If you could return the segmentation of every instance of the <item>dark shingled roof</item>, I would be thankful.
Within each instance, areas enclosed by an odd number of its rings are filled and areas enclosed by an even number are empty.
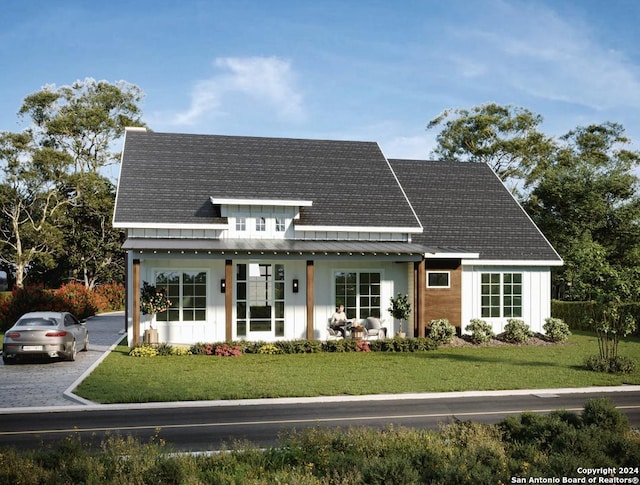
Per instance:
[[[390,163],[406,193],[424,228],[423,234],[412,235],[412,242],[429,246],[449,246],[479,253],[482,260],[535,260],[560,261],[560,257],[488,165],[480,163],[435,161],[399,160],[391,159]]]
[[[139,131],[127,131],[123,154],[114,223],[143,223],[208,224],[219,222],[220,210],[210,202],[210,197],[239,199],[310,200],[314,205],[301,208],[301,218],[295,223],[305,225],[389,227],[415,229],[421,227],[377,143],[369,142],[336,141],[158,133]]]

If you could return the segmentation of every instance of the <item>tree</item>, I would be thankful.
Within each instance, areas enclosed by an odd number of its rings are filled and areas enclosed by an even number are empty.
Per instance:
[[[11,242],[3,247],[2,258],[21,270],[20,286],[27,268],[40,270],[40,276],[49,277],[66,269],[65,278],[78,278],[90,287],[102,279],[124,274],[124,257],[116,242],[121,240],[122,234],[111,227],[111,213],[116,195],[112,184],[99,175],[100,168],[119,160],[119,154],[113,145],[128,126],[141,126],[139,104],[143,96],[139,88],[125,82],[111,83],[86,79],[70,86],[54,87],[49,86],[26,97],[19,112],[20,117],[30,119],[31,125],[22,133],[2,133],[4,142],[0,160],[15,171],[5,171],[3,219],[0,223],[6,240]],[[23,245],[27,222],[33,222],[30,230],[39,232],[30,248],[41,257],[32,257],[25,263],[19,254]],[[18,236],[13,220],[21,222],[22,233]],[[47,247],[35,245],[37,240],[47,242]],[[17,207],[10,207],[10,200],[20,201]],[[64,237],[64,242],[57,241],[54,249],[54,238]],[[19,188],[23,197],[15,197]],[[24,217],[26,206],[29,215]]]
[[[550,155],[555,151],[555,145],[552,139],[538,131],[539,126],[543,121],[542,117],[526,109],[512,106],[502,106],[492,103],[474,107],[470,110],[464,109],[448,109],[428,123],[427,130],[443,125],[443,129],[437,136],[437,146],[431,155],[440,159],[487,163],[503,181],[511,183],[514,187],[520,180],[529,183],[536,172],[545,167]]]
[[[88,78],[83,81],[77,81],[70,86],[63,86],[59,88],[47,87],[26,97],[18,115],[30,117],[34,127],[35,136],[44,145],[53,146],[68,153],[73,161],[72,171],[76,173],[95,172],[102,167],[119,160],[119,152],[111,150],[113,142],[123,135],[126,126],[143,126],[141,119],[141,111],[138,105],[142,99],[142,91],[136,86],[120,80],[114,84],[104,81],[98,81]]]
[[[605,265],[617,269],[640,265],[640,199],[638,195],[639,180],[632,170],[640,164],[640,153],[625,149],[629,141],[624,135],[623,126],[613,123],[576,128],[561,138],[564,145],[557,151],[555,156],[540,173],[525,205],[526,210],[565,260],[565,266],[553,276],[555,284],[569,289],[564,296],[571,299],[584,300],[592,299],[602,284]]]
[[[4,180],[0,187],[0,207],[2,219],[0,230],[2,237],[0,244],[0,260],[14,271],[16,287],[22,287],[27,270],[32,264],[39,262],[45,266],[53,266],[53,254],[63,246],[62,234],[56,224],[60,217],[64,206],[71,202],[65,192],[66,183],[68,179],[65,168],[69,161],[67,154],[48,147],[38,147],[34,145],[31,133],[28,131],[20,134],[4,133],[0,134],[0,161],[3,162]]]

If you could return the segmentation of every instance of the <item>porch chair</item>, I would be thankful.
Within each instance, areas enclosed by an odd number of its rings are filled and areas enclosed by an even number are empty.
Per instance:
[[[382,326],[381,322],[378,318],[372,317],[368,317],[364,323],[365,330],[364,331],[364,338],[367,340],[378,340],[386,338],[386,328]]]
[[[326,328],[328,332],[327,341],[332,340],[341,340],[344,338],[343,337],[341,333],[330,326]]]

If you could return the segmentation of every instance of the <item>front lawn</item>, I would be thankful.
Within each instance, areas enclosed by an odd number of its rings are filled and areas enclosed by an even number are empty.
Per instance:
[[[221,357],[200,355],[178,356],[130,357],[126,346],[120,346],[74,391],[80,396],[96,402],[105,403],[266,398],[308,396],[459,391],[602,386],[640,383],[640,338],[625,339],[620,345],[620,354],[634,358],[639,364],[634,374],[614,375],[589,372],[582,367],[585,357],[597,353],[597,340],[594,335],[577,331],[566,344],[547,346],[514,346],[459,348],[443,348],[433,351],[410,353],[353,352],[280,355],[245,354],[239,357]]]

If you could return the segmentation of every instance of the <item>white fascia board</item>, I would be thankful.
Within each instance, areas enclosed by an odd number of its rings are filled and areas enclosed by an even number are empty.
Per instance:
[[[177,229],[194,230],[217,229],[228,229],[228,224],[194,224],[172,223],[128,223],[125,222],[121,223],[114,223],[112,227],[123,229]]]
[[[422,233],[423,231],[422,227],[406,228],[408,227],[387,227],[365,226],[328,226],[296,225],[294,230],[304,232],[310,231],[327,232],[364,232],[397,233]]]
[[[463,259],[461,262],[462,265],[485,266],[538,266],[542,267],[561,266],[565,263],[561,260],[559,261],[555,260],[551,261],[547,260],[483,260]]]
[[[475,258],[475,259],[479,258],[479,253],[470,253],[464,252],[466,253],[444,252],[429,252],[424,254],[425,259],[460,259],[465,260]]]
[[[210,200],[212,204],[228,205],[263,206],[276,206],[299,207],[308,207],[312,206],[312,201],[306,200],[269,199],[245,199],[223,198],[219,198],[211,196]]]

